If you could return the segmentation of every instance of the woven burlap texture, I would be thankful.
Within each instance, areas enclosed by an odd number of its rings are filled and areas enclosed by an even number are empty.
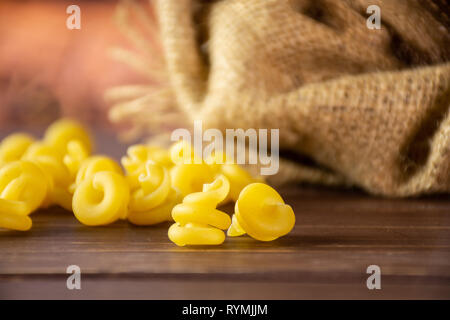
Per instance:
[[[450,80],[448,16],[442,10],[443,2],[403,0],[380,1],[350,0],[226,0],[220,1],[158,0],[156,6],[164,55],[170,82],[178,107],[190,122],[201,119],[205,127],[224,129],[229,128],[280,128],[280,149],[289,151],[289,160],[283,159],[279,173],[268,180],[273,183],[303,182],[359,186],[371,193],[388,196],[407,196],[428,193],[450,193]],[[380,30],[366,28],[366,8],[377,4],[381,9],[382,25]]]

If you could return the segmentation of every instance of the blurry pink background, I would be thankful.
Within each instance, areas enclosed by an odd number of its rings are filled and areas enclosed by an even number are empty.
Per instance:
[[[89,125],[107,129],[113,128],[107,118],[107,105],[103,99],[105,89],[122,84],[144,83],[145,80],[125,65],[110,58],[106,49],[115,46],[129,47],[129,43],[114,24],[113,16],[117,1],[0,1],[0,129],[12,129],[19,127],[45,126],[60,116],[74,117]],[[66,21],[69,16],[65,9],[72,4],[80,5],[81,11],[81,30],[70,30],[66,28]]]

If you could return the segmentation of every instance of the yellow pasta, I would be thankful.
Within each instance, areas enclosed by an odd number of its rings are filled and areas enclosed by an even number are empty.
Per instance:
[[[170,172],[172,185],[175,188],[180,191],[183,197],[195,192],[199,192],[202,190],[202,186],[206,183],[211,183],[214,179],[214,174],[212,170],[207,165],[203,164],[181,164],[173,167]]]
[[[253,183],[244,188],[239,196],[238,200],[235,205],[235,213],[232,219],[232,224],[226,233],[230,236],[238,236],[246,233],[255,239],[262,241],[271,241],[287,234],[292,230],[295,224],[295,215],[291,207],[285,204],[280,195],[271,187],[262,183]]]
[[[70,141],[77,140],[83,145],[89,154],[91,153],[93,148],[93,144],[89,134],[85,128],[80,124],[73,120],[66,119],[62,119],[52,124],[46,131],[44,137],[44,142],[52,146],[57,150],[61,152],[66,152],[67,146]]]
[[[7,213],[0,213],[0,228],[8,229],[12,230],[21,231],[27,231],[31,229],[32,225],[32,221],[30,217],[26,215],[19,215]]]
[[[40,142],[36,142],[28,148],[22,159],[27,160],[34,162],[41,167],[43,171],[49,173],[53,179],[55,185],[62,187],[67,187],[71,181],[68,169],[63,162],[63,157],[61,153],[50,146]]]
[[[230,182],[230,189],[229,198],[235,202],[237,201],[240,193],[247,185],[259,181],[256,179],[248,172],[240,166],[236,164],[222,164],[220,172],[226,176]]]
[[[15,161],[4,166],[0,171],[0,228],[4,228],[21,231],[26,231],[31,228],[32,222],[28,215],[38,208],[45,199],[47,191],[47,184],[45,176],[41,169],[32,162],[24,161]]]
[[[30,145],[32,145],[35,141],[33,137],[27,134],[21,133],[15,133],[17,134],[12,134],[4,139],[3,140],[0,145],[0,167],[10,162],[20,160]]]
[[[44,172],[48,186],[48,192],[46,200],[43,204],[43,207],[47,207],[53,204],[58,204],[67,210],[71,210],[71,196],[67,189],[72,181],[69,172],[62,159],[62,153],[51,146],[42,142],[36,142],[30,146],[22,158],[25,160],[31,161],[40,167],[43,172]]]
[[[80,169],[82,162],[89,157],[89,153],[84,144],[77,140],[71,140],[67,145],[67,149],[63,159],[64,164],[65,164],[69,171],[72,179],[75,179],[79,169]]]
[[[169,152],[170,157],[173,163],[177,165],[182,164],[187,164],[202,163],[201,157],[195,159],[195,155],[193,147],[188,143],[183,140],[180,141],[175,143],[170,147]],[[197,159],[197,161],[194,160]]]
[[[226,176],[230,183],[230,192],[228,198],[223,202],[225,203],[231,200],[235,202],[238,199],[239,195],[243,188],[252,183],[258,182],[262,179],[255,179],[252,175],[239,165],[234,163],[234,160],[227,158],[224,153],[213,153],[205,162],[213,169],[216,174],[222,174]]]
[[[189,194],[201,191],[205,183],[210,183],[214,180],[215,174],[214,170],[209,165],[202,161],[197,160],[198,164],[194,163],[195,160],[193,150],[190,145],[182,141],[173,145],[169,151],[171,158],[175,165],[170,171],[172,187],[180,191],[183,197],[187,196]]]
[[[169,173],[167,169],[158,165],[151,161],[148,161],[146,167],[146,172],[139,177],[140,188],[133,192],[131,199],[130,206],[130,211],[146,211],[161,205],[167,197],[171,189]]]
[[[97,173],[103,171],[107,171],[114,172],[118,174],[123,175],[123,171],[117,162],[110,158],[105,156],[93,156],[84,160],[81,164],[76,177],[75,183],[70,186],[69,191],[73,193],[75,191],[76,187],[80,185],[83,181],[91,177]]]
[[[139,177],[140,188],[134,191],[131,196],[130,205],[130,210],[128,220],[132,223],[138,225],[152,225],[171,220],[171,212],[174,206],[181,201],[181,196],[179,192],[171,188],[171,184],[168,169],[157,164],[152,161],[148,161],[146,167],[146,172]]]
[[[165,167],[170,168],[173,164],[171,160],[167,151],[161,148],[156,146],[139,145],[135,145],[128,148],[127,155],[120,160],[127,173],[127,180],[129,183],[132,190],[139,188],[139,176],[145,172],[145,168],[147,161],[151,160],[160,165]]]
[[[124,218],[136,225],[151,225],[172,220],[176,221],[168,230],[168,238],[178,246],[193,245],[219,245],[225,241],[225,229],[230,237],[247,234],[260,241],[272,241],[290,232],[295,225],[295,216],[291,207],[285,204],[282,198],[274,189],[251,176],[248,172],[221,153],[214,154],[205,161],[201,157],[197,158],[191,145],[183,141],[176,143],[168,150],[153,146],[143,145],[131,146],[121,161],[126,171],[126,176],[118,163],[107,156],[90,156],[92,149],[91,138],[85,129],[76,122],[65,119],[50,125],[42,142],[37,142],[29,135],[21,133],[11,135],[0,143],[0,228],[25,231],[33,227],[29,215],[40,207],[56,204],[73,211],[76,218],[83,224],[90,226],[106,225]],[[236,201],[235,214],[231,217],[216,207],[228,200]]]
[[[89,226],[97,226],[110,224],[121,218],[126,218],[130,195],[130,191],[125,179],[122,175],[112,171],[100,171],[92,175],[88,175],[77,187],[73,197],[73,211],[77,219],[82,223]]]
[[[6,165],[0,169],[0,199],[2,199],[3,204],[8,201],[12,201],[21,202],[26,204],[26,209],[21,205],[16,206],[19,210],[11,210],[12,208],[8,208],[10,213],[22,215],[30,214],[40,206],[44,200],[47,194],[48,187],[45,176],[41,169],[34,163],[27,161],[15,161]]]
[[[225,239],[225,235],[223,231],[230,226],[231,220],[228,214],[216,209],[217,205],[227,197],[230,186],[226,176],[220,175],[213,183],[204,185],[202,192],[194,193],[190,194],[184,198],[182,203],[174,207],[172,211],[172,216],[176,223],[169,228],[168,235],[170,240],[179,246],[192,245],[217,245],[223,243]]]

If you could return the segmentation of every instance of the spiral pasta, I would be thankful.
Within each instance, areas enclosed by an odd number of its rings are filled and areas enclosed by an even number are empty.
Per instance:
[[[62,161],[62,153],[49,145],[42,142],[36,142],[30,146],[23,156],[22,158],[25,160],[31,161],[40,167],[43,172],[44,172],[48,186],[48,192],[46,200],[43,204],[43,208],[53,204],[57,204],[68,210],[71,210],[71,196],[67,189],[71,182],[69,171]]]
[[[41,169],[33,163],[28,161],[15,161],[6,165],[0,169],[0,228],[4,228],[22,231],[26,231],[31,228],[32,222],[28,215],[38,208],[45,199],[47,192],[47,184],[45,176]]]
[[[0,147],[0,167],[10,162],[20,160],[30,145],[34,144],[34,138],[27,134],[23,133],[15,133],[17,134],[12,134],[7,137],[1,142]]]
[[[107,171],[114,172],[118,174],[123,175],[123,171],[117,162],[110,158],[105,156],[93,156],[84,160],[81,164],[79,169],[74,183],[69,187],[69,191],[73,193],[77,187],[85,180],[91,177],[97,173],[103,171]]]
[[[77,187],[73,197],[73,211],[77,219],[82,223],[89,226],[97,226],[110,224],[121,218],[126,218],[128,205],[130,196],[130,191],[125,179],[122,175],[112,171],[100,171],[86,177]]]
[[[168,151],[158,147],[145,145],[131,146],[122,160],[127,176],[116,161],[106,156],[90,156],[92,145],[89,135],[81,125],[71,120],[62,120],[49,127],[42,141],[36,141],[31,137],[22,133],[10,135],[0,143],[0,228],[25,231],[32,227],[31,213],[41,207],[57,204],[74,212],[75,217],[82,223],[89,226],[107,225],[121,219],[126,219],[135,225],[151,225],[172,220],[176,221],[168,230],[168,238],[178,246],[193,245],[217,245],[224,242],[226,228],[228,236],[238,236],[246,233],[257,240],[270,241],[289,233],[295,225],[295,216],[291,207],[285,204],[280,195],[271,187],[262,183],[241,167],[225,157],[223,153],[215,153],[205,161],[201,157],[197,159],[191,145],[183,141],[174,144]],[[228,200],[235,200],[235,214],[231,217],[216,207]]]
[[[171,212],[174,206],[182,200],[181,195],[178,191],[171,188],[169,174],[167,169],[149,161],[147,164],[146,174],[141,175],[140,179],[141,187],[133,192],[131,196],[130,209],[128,220],[132,223],[138,225],[152,225],[172,220]]]
[[[250,173],[237,164],[222,164],[220,172],[228,178],[230,182],[230,189],[229,198],[235,202],[237,201],[242,190],[248,185],[257,181]]]
[[[71,140],[67,145],[67,149],[63,159],[63,161],[70,173],[71,179],[75,179],[83,161],[89,157],[89,153],[84,144],[77,140]]]
[[[139,188],[139,176],[145,172],[146,168],[146,163],[150,160],[164,167],[168,168],[172,167],[173,164],[169,156],[167,151],[161,148],[156,146],[139,145],[135,145],[128,148],[127,152],[127,156],[121,158],[121,162],[127,174],[127,180],[132,190]]]
[[[48,190],[45,176],[41,169],[33,163],[28,161],[16,161],[8,164],[0,169],[0,199],[10,201],[16,201],[26,203],[26,211],[21,210],[17,211],[11,210],[12,213],[21,215],[30,213],[38,208],[45,198]]]
[[[161,205],[167,197],[171,189],[169,173],[167,169],[158,165],[151,161],[148,161],[146,167],[146,173],[139,176],[140,188],[133,192],[130,203],[130,211],[146,211]]]
[[[201,158],[196,158],[195,155],[194,150],[191,145],[187,142],[183,140],[180,141],[175,143],[170,147],[169,152],[170,158],[174,164],[178,165],[181,164],[188,164],[201,163],[203,162]]]
[[[180,141],[172,146],[169,151],[171,158],[175,165],[170,171],[172,186],[181,192],[182,196],[184,197],[192,193],[199,192],[202,190],[204,184],[210,183],[214,180],[215,174],[212,168],[207,164],[201,160],[195,160],[193,151],[190,145],[182,141]]]
[[[226,176],[220,175],[213,183],[204,185],[202,192],[194,193],[190,194],[184,198],[182,203],[174,207],[172,211],[172,216],[176,223],[169,228],[168,235],[170,240],[179,246],[192,245],[217,245],[223,243],[225,239],[225,235],[223,231],[229,227],[231,223],[230,217],[225,213],[216,209],[217,205],[227,197],[230,186]]]
[[[92,153],[93,145],[90,135],[87,131],[82,125],[75,121],[67,119],[62,119],[52,124],[46,131],[44,137],[44,142],[49,145],[60,151],[65,151],[69,142],[74,140],[78,140],[85,148],[90,155],[91,151]]]
[[[243,189],[235,205],[235,213],[232,219],[232,223],[227,233],[230,236],[238,236],[246,233],[255,239],[262,241],[271,241],[285,235],[291,231],[295,224],[295,215],[291,207],[285,204],[280,195],[271,187],[262,183],[253,183]]]
[[[241,191],[248,185],[252,183],[258,182],[262,179],[255,179],[252,175],[239,165],[235,164],[233,160],[227,158],[224,153],[216,152],[209,157],[205,161],[214,171],[216,174],[222,174],[226,176],[230,183],[230,191],[227,199],[225,199],[224,203],[230,200],[236,202],[238,198]]]

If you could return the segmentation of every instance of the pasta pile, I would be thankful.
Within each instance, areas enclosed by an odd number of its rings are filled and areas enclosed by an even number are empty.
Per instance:
[[[24,133],[11,134],[0,143],[0,228],[22,231],[31,230],[32,222],[30,215],[38,209],[56,205],[73,212],[78,221],[87,226],[107,225],[120,220],[127,220],[134,225],[147,226],[169,221],[176,221],[168,230],[169,239],[179,246],[190,245],[219,245],[225,241],[226,236],[223,230],[227,230],[227,235],[232,237],[247,234],[257,240],[271,241],[290,232],[295,224],[295,216],[291,207],[287,205],[276,191],[253,177],[239,165],[224,161],[224,154],[215,154],[208,159],[196,159],[190,145],[184,142],[175,143],[168,151],[160,147],[145,145],[134,145],[128,148],[127,153],[121,160],[121,164],[106,156],[93,154],[94,145],[88,132],[77,122],[65,118],[50,126],[40,141]],[[235,213],[232,217],[216,208],[230,201],[235,201]]]

